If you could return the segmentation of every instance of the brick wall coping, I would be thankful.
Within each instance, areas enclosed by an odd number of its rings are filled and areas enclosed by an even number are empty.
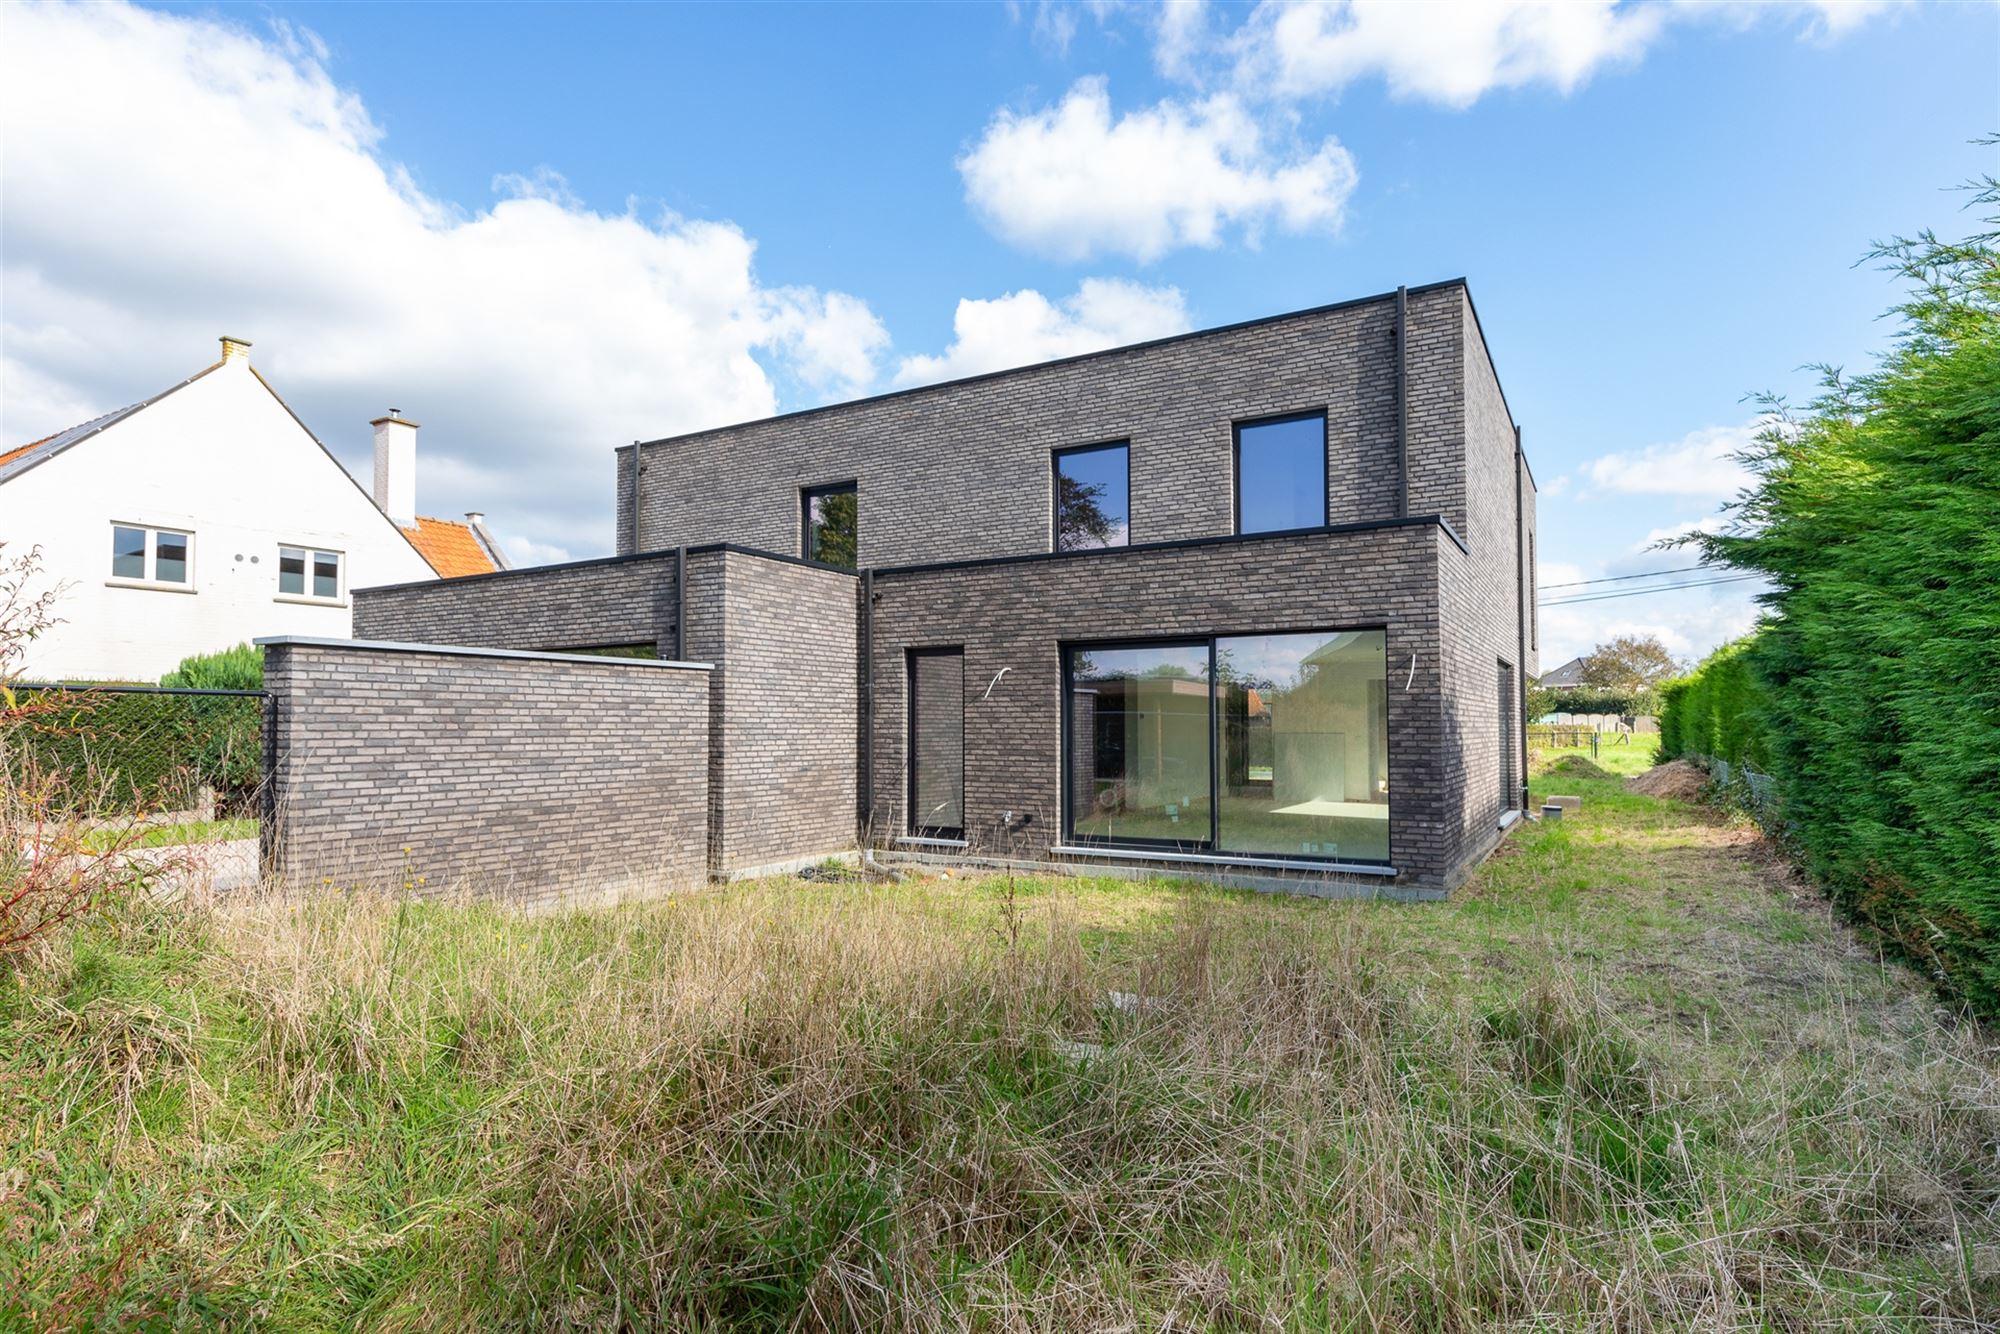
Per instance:
[[[630,658],[588,654],[524,651],[465,646],[283,635],[253,639],[253,644],[260,647],[273,646],[312,647],[396,653],[419,653],[445,656],[547,661],[624,667],[677,669],[709,672],[715,668],[709,663],[669,660]]]
[[[1469,553],[1468,545],[1444,515],[1431,514],[1244,534],[1225,534],[1199,538],[1161,541],[1059,552],[1038,552],[874,568],[873,575],[879,577],[1032,562],[1098,558],[1134,553],[1165,551],[1296,538],[1304,536],[1345,534],[1402,528],[1436,526],[1463,552]]]

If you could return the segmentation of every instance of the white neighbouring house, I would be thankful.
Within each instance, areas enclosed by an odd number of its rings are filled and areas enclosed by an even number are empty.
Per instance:
[[[41,571],[30,592],[58,587],[57,624],[26,645],[23,679],[153,681],[186,658],[270,635],[347,637],[351,628],[349,588],[488,572],[507,564],[476,513],[462,523],[415,514],[415,425],[392,412],[375,421],[375,478],[372,498],[251,367],[248,342],[224,337],[221,361],[153,398],[0,454],[0,540],[9,559],[39,547]]]

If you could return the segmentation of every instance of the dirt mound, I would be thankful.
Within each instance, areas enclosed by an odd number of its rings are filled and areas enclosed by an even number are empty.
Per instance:
[[[1686,760],[1675,760],[1655,767],[1643,774],[1627,780],[1626,786],[1629,791],[1655,797],[1687,800],[1699,797],[1709,783],[1709,777],[1704,770]]]
[[[1548,775],[1567,778],[1607,780],[1615,778],[1614,774],[1581,755],[1569,755],[1554,761],[1546,771]]]

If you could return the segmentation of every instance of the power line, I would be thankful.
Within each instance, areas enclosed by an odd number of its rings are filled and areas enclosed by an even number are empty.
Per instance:
[[[1653,594],[1717,586],[1761,579],[1762,575],[1754,573],[1745,573],[1708,580],[1686,582],[1678,584],[1624,591],[1597,593],[1538,603],[1541,608],[1555,607]]]
[[[1544,591],[1552,589],[1578,587],[1589,585],[1656,578],[1677,574],[1720,568],[1712,565],[1700,564],[1695,566],[1622,576],[1618,576],[1555,584],[1546,584],[1541,586]]]

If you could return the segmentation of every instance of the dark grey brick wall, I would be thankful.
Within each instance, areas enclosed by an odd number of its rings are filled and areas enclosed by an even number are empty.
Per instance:
[[[491,575],[353,590],[353,634],[363,639],[544,651],[640,644],[652,644],[661,657],[675,656],[675,557],[670,551],[619,561],[597,561],[520,569]]]
[[[1391,857],[1405,883],[1427,887],[1455,883],[1468,861],[1457,752],[1460,719],[1445,697],[1437,582],[1441,562],[1461,556],[1450,536],[1430,522],[1360,532],[1319,534],[877,574],[872,638],[875,837],[884,842],[906,831],[906,649],[961,644],[965,654],[966,838],[979,852],[1043,858],[1060,839],[1061,644],[1085,640],[1383,626],[1387,632]],[[1027,821],[1009,826],[1001,817],[1010,810]],[[1490,699],[1496,689],[1490,669],[1483,688]]]
[[[462,892],[522,901],[671,886],[704,878],[707,804],[708,671],[613,660],[550,660],[277,641],[267,646],[264,680],[273,697],[268,750],[276,814],[266,824],[266,857],[273,870],[295,884],[368,885],[431,894]]]
[[[738,551],[690,552],[688,559],[688,650],[691,657],[718,664],[711,681],[710,866],[723,875],[854,848],[858,802],[858,579],[849,573]]]
[[[1516,511],[1516,445],[1511,418],[1464,294],[1455,294],[1463,309],[1462,327],[1470,333],[1456,349],[1463,360],[1463,423],[1460,431],[1465,457],[1462,486],[1465,497],[1467,553],[1451,552],[1443,559],[1440,585],[1448,695],[1462,742],[1454,759],[1466,795],[1463,810],[1465,844],[1482,854],[1497,838],[1501,812],[1502,732],[1496,676],[1500,663],[1506,663],[1517,686],[1510,696],[1517,700],[1520,668],[1521,540]],[[1531,511],[1531,495],[1521,496],[1523,511]]]
[[[1130,440],[1132,540],[1141,543],[1227,535],[1233,529],[1233,422],[1321,408],[1328,414],[1328,503],[1333,523],[1392,517],[1397,499],[1394,300],[1389,297],[643,445],[635,524],[630,446],[619,458],[620,541],[625,550],[727,541],[793,554],[800,550],[800,488],[858,480],[860,564],[874,567],[1041,552],[1051,548],[1052,450],[1120,438]],[[1461,285],[1416,290],[1411,297],[1412,413],[1413,513],[1444,512],[1462,522]]]

